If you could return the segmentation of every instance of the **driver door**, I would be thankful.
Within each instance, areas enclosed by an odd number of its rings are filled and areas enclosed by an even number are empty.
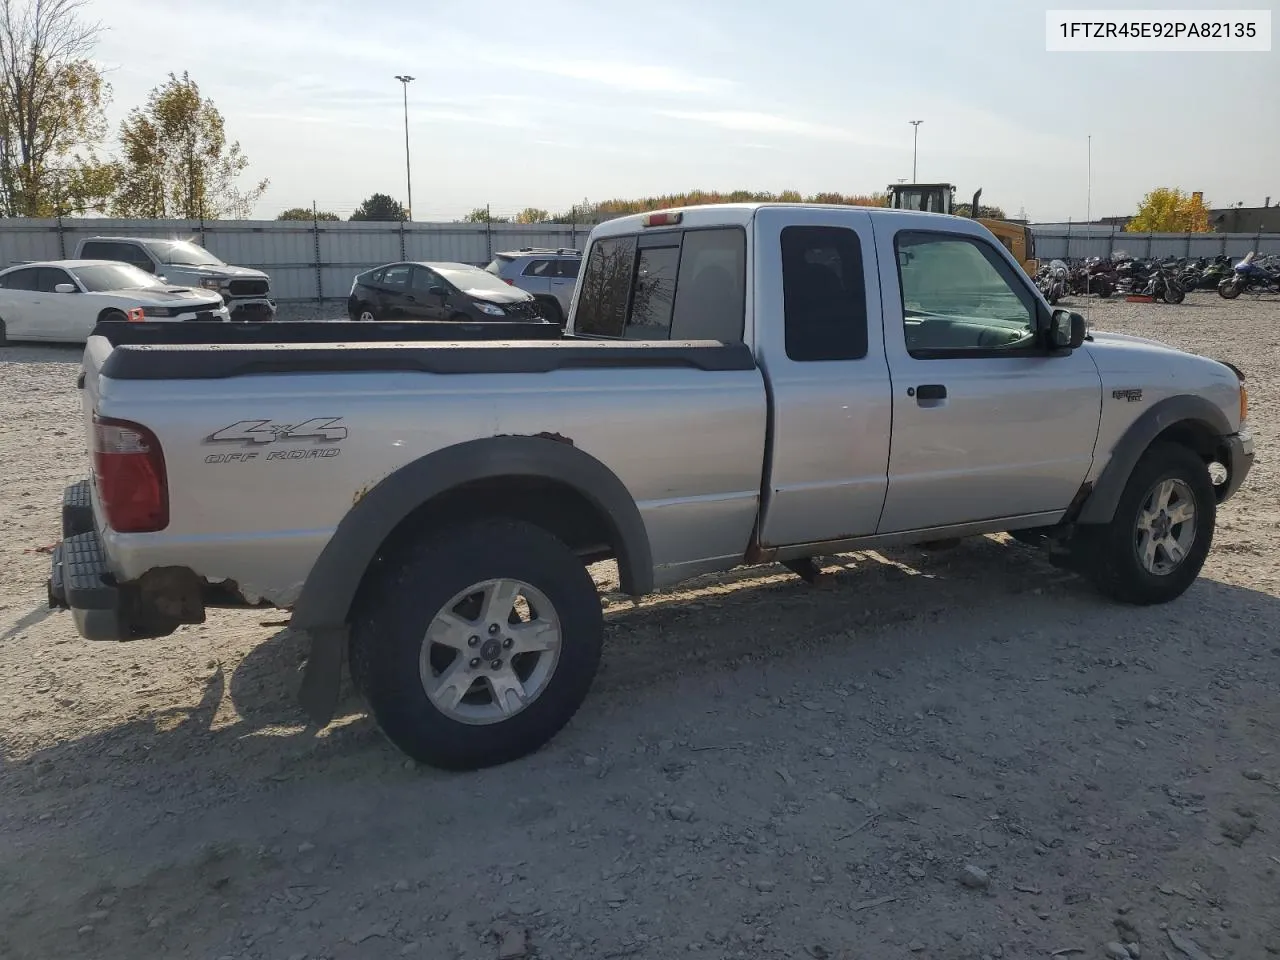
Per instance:
[[[913,230],[883,231],[877,229],[886,346],[893,391],[892,438],[886,499],[877,532],[888,533],[1066,510],[1090,469],[1098,430],[1101,402],[1101,379],[1087,349],[1054,353],[1035,344],[1036,315],[1045,311],[1027,278],[1006,253],[983,237]]]

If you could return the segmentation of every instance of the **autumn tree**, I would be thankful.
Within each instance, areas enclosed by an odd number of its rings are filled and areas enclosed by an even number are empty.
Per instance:
[[[180,78],[171,72],[166,82],[152,90],[144,107],[134,109],[120,127],[121,166],[119,187],[113,207],[116,214],[123,217],[201,219],[246,218],[269,184],[265,179],[243,190],[238,180],[249,164],[238,142],[227,142],[224,119],[212,100],[202,97],[198,86],[185,71]]]
[[[115,186],[115,166],[97,158],[94,152],[107,133],[104,109],[110,98],[110,87],[89,57],[101,28],[80,18],[84,0],[0,0],[0,214],[11,216],[42,216],[102,209]]]
[[[387,221],[400,222],[408,219],[408,212],[401,204],[388,194],[380,193],[374,193],[363,201],[349,219],[353,221]]]
[[[283,210],[275,219],[281,221],[309,221],[313,220],[326,221],[336,221],[341,220],[336,213],[320,210],[315,212],[312,208],[296,207]]]
[[[1006,212],[1001,208],[980,203],[978,217],[1002,220],[1007,220]],[[972,204],[968,201],[955,204],[954,211],[955,215],[968,218],[971,214]]]
[[[547,210],[534,207],[527,207],[518,213],[514,218],[514,222],[520,224],[533,224],[549,222],[551,218]]]
[[[478,223],[511,223],[510,218],[492,215],[488,207],[476,207],[462,218],[463,222]]]
[[[1156,232],[1189,233],[1210,232],[1209,212],[1201,193],[1186,193],[1177,188],[1159,187],[1147,193],[1139,205],[1137,214],[1126,224],[1125,230],[1132,232]]]

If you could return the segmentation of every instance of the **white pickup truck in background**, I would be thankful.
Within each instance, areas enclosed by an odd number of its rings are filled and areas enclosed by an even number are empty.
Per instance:
[[[261,270],[227,264],[198,244],[188,240],[152,238],[90,237],[79,241],[75,255],[77,259],[113,260],[128,263],[152,275],[161,276],[171,285],[206,289],[221,296],[229,311],[233,321],[269,321],[275,318],[277,310],[268,275]]]
[[[624,217],[592,231],[565,336],[555,326],[330,323],[277,326],[199,324],[103,325],[85,347],[82,400],[93,465],[91,480],[68,488],[49,584],[51,605],[70,608],[84,637],[117,640],[159,636],[203,619],[210,604],[266,604],[293,610],[292,627],[312,638],[301,701],[314,721],[327,723],[335,707],[344,653],[381,729],[412,758],[448,768],[471,768],[511,760],[538,748],[567,723],[588,693],[602,651],[603,615],[587,563],[616,558],[623,590],[631,596],[734,565],[779,561],[809,578],[818,555],[1008,531],[1125,603],[1173,601],[1195,581],[1211,545],[1217,507],[1241,485],[1253,461],[1243,374],[1228,365],[1137,338],[1086,332],[1082,317],[1049,307],[1016,262],[980,223],[944,215],[808,205],[723,205]]]

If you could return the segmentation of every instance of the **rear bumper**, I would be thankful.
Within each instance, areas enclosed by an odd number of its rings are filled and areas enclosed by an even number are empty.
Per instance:
[[[1224,502],[1237,492],[1247,476],[1254,462],[1254,451],[1252,435],[1247,429],[1243,429],[1238,433],[1224,438],[1227,461],[1224,465],[1227,469],[1228,475],[1225,485],[1219,496],[1219,502]]]
[[[162,572],[158,577],[120,584],[112,573],[95,524],[88,480],[65,487],[62,506],[63,540],[53,548],[47,585],[48,607],[71,611],[79,635],[93,641],[121,641],[169,635],[182,623],[198,623],[204,620],[204,607],[192,575],[183,576],[181,571]]]

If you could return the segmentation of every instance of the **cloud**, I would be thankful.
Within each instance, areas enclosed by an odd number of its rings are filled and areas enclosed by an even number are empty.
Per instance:
[[[784,136],[795,136],[819,140],[879,146],[889,145],[885,140],[841,127],[763,112],[726,110],[707,111],[662,110],[656,112],[661,116],[716,127],[734,132]]]
[[[509,68],[564,77],[635,92],[658,93],[712,94],[728,92],[735,86],[732,80],[696,75],[680,69],[657,65],[630,64],[611,61],[565,60],[550,58],[543,60],[506,56],[494,60]]]

